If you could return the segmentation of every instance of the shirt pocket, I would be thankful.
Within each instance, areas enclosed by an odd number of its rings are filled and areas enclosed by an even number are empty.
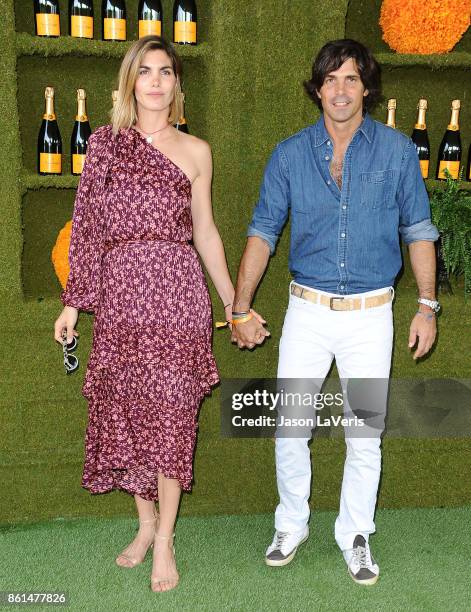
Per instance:
[[[360,173],[361,201],[362,206],[374,209],[380,209],[386,207],[390,208],[394,206],[393,190],[394,178],[394,171],[393,169],[378,171]]]

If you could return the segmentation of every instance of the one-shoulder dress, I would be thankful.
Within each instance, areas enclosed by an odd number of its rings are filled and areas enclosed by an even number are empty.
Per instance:
[[[197,418],[202,399],[220,379],[212,350],[212,318],[209,291],[197,252],[192,244],[191,182],[184,172],[133,128],[120,129],[115,138],[109,124],[97,129],[91,136],[74,206],[69,257],[70,271],[66,287],[60,296],[63,304],[94,313],[92,347],[81,392],[88,401],[88,421],[85,438],[85,457],[81,485],[92,493],[102,493],[120,489],[148,500],[158,500],[157,473],[178,480],[183,491],[190,491],[193,483],[193,457],[198,427]]]

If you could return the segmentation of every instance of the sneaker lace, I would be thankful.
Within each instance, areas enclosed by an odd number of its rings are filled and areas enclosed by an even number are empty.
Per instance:
[[[280,549],[286,540],[289,534],[288,532],[277,532],[275,545],[276,549]]]
[[[369,547],[356,546],[353,551],[354,559],[358,564],[360,568],[369,568],[372,564]]]

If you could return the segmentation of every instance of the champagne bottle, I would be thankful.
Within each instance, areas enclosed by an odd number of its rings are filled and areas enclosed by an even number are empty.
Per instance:
[[[185,98],[183,93],[182,95],[182,100],[183,104],[182,115],[174,126],[177,130],[188,134],[189,132],[184,110],[184,100]]]
[[[394,129],[396,128],[395,118],[396,110],[396,99],[389,99],[388,101],[387,110],[388,108],[387,120],[386,125]]]
[[[411,138],[415,145],[419,158],[422,175],[424,179],[428,178],[430,154],[430,147],[426,124],[426,120],[427,100],[423,99],[420,99],[418,105],[418,113],[417,120]]]
[[[103,23],[102,36],[103,40],[116,41],[126,41],[126,9],[125,0],[102,0],[102,17]]]
[[[195,0],[174,0],[173,12],[174,32],[174,42],[180,44],[188,44],[197,45],[197,10]]]
[[[453,179],[459,178],[459,173],[462,151],[459,127],[460,100],[453,100],[451,109],[451,119],[439,148],[437,176],[438,179],[446,179],[444,171],[447,167]]]
[[[60,36],[60,17],[58,0],[34,0],[35,26],[35,31],[38,36],[56,37]]]
[[[469,148],[468,157],[467,175],[467,180],[470,181],[471,181],[471,144]]]
[[[71,139],[71,148],[72,170],[72,175],[80,175],[82,171],[88,144],[88,139],[91,134],[91,130],[86,110],[86,93],[84,89],[77,89],[77,113]]]
[[[54,89],[51,87],[46,87],[45,92],[45,111],[39,132],[38,139],[38,170],[39,174],[62,174],[62,141],[54,110]]]
[[[163,13],[161,0],[140,0],[138,10],[138,26],[139,30],[138,37],[141,38],[147,35],[153,35],[162,36],[162,29]]]
[[[93,39],[93,18],[94,14],[93,9],[93,0],[69,0],[69,34],[73,37]]]

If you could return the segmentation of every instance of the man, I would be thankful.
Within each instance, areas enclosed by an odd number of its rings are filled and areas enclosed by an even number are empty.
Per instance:
[[[311,79],[303,86],[322,111],[320,120],[276,145],[267,166],[240,265],[233,311],[232,341],[242,348],[253,348],[270,334],[250,310],[251,301],[291,208],[291,232],[289,265],[293,278],[279,350],[278,378],[325,379],[334,357],[341,379],[364,378],[389,379],[393,333],[392,302],[394,294],[393,284],[402,264],[399,237],[407,244],[420,298],[418,309],[411,323],[408,344],[410,349],[418,343],[412,358],[416,359],[428,353],[436,337],[435,262],[434,242],[439,234],[430,219],[430,207],[413,142],[405,135],[373,120],[368,113],[380,97],[380,68],[368,49],[354,40],[339,40],[326,43],[313,63]],[[369,534],[375,532],[374,516],[381,465],[381,436],[346,436],[346,454],[339,513],[335,523],[335,536],[351,576],[358,584],[375,584],[380,570],[369,549]],[[275,437],[277,482],[280,501],[275,514],[275,536],[265,555],[269,566],[287,565],[293,558],[299,545],[307,539],[311,480],[309,437]],[[379,400],[378,412],[385,411],[386,396]]]

